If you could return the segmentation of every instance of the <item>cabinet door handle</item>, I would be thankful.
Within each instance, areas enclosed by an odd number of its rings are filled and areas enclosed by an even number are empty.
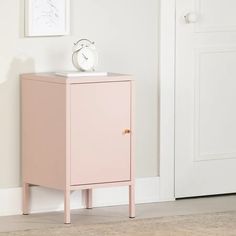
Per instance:
[[[123,132],[124,136],[126,134],[130,134],[131,132],[131,130],[129,129],[125,129]]]

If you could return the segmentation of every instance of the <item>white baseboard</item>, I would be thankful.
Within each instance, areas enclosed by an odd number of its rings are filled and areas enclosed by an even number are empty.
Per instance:
[[[63,210],[63,195],[62,191],[60,191],[39,187],[31,187],[31,212],[34,213],[44,212],[57,211]],[[93,196],[93,206],[96,207],[108,206],[123,205],[128,204],[128,187],[114,187],[110,188],[104,188],[94,189]],[[140,178],[136,180],[136,204],[143,203],[160,202],[160,191],[159,193],[160,185],[160,177],[154,177],[150,178]],[[22,213],[21,207],[22,203],[22,192],[20,187],[18,188],[0,189],[0,216],[13,215],[17,215]],[[71,209],[80,209],[85,207],[84,202],[84,194],[80,191],[75,191],[71,193]],[[164,199],[167,200],[174,200],[172,199]]]

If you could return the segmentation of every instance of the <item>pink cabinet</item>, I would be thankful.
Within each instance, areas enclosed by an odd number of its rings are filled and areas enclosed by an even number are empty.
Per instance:
[[[22,158],[23,188],[23,213],[28,215],[29,188],[30,184],[39,185],[63,190],[65,198],[65,223],[70,223],[70,190],[86,189],[87,197],[87,208],[92,208],[92,189],[99,187],[120,186],[125,185],[129,186],[130,218],[135,217],[134,192],[134,164],[133,141],[134,132],[133,127],[133,84],[132,77],[127,75],[113,74],[103,77],[91,77],[69,78],[62,77],[51,74],[26,74],[21,76],[22,112]]]

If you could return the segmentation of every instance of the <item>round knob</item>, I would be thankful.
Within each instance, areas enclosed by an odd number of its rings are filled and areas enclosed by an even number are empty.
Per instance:
[[[123,134],[130,134],[131,132],[131,130],[129,129],[125,129],[123,132]]]
[[[189,13],[184,16],[185,20],[185,22],[188,24],[192,23],[196,23],[198,20],[198,15],[196,13],[192,12]]]

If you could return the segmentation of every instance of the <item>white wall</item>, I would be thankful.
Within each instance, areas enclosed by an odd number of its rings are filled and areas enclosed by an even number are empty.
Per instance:
[[[0,45],[0,187],[15,187],[20,185],[20,139],[19,74],[29,72],[37,72],[63,70],[73,69],[71,63],[71,49],[73,42],[80,38],[86,37],[96,42],[100,57],[100,64],[98,70],[128,73],[134,74],[136,79],[136,132],[137,136],[136,145],[136,172],[138,177],[154,176],[158,175],[158,142],[157,138],[158,110],[158,43],[158,0],[71,0],[71,19],[72,31],[70,36],[64,37],[23,38],[23,11],[24,7],[23,0],[5,0],[0,2],[0,28],[1,32]]]

